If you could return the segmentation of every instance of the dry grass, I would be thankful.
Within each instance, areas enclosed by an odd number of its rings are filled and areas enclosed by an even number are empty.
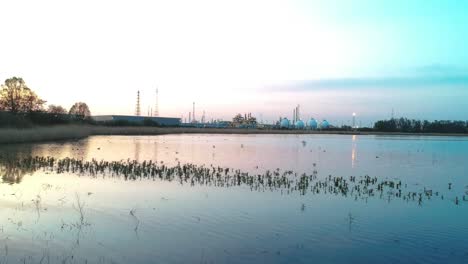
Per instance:
[[[16,143],[37,142],[65,140],[81,139],[93,135],[152,135],[175,134],[188,134],[192,133],[201,134],[333,134],[356,135],[414,135],[437,136],[468,136],[467,134],[440,134],[428,133],[422,134],[400,133],[374,132],[330,131],[293,130],[272,130],[250,129],[240,129],[230,128],[226,129],[208,128],[189,128],[179,127],[169,128],[147,127],[116,127],[94,126],[80,126],[66,125],[64,126],[40,127],[25,129],[0,129],[0,144]]]
[[[41,127],[24,129],[20,129],[10,128],[0,129],[0,144],[16,143],[37,142],[49,141],[64,140],[77,139],[84,138],[91,135],[91,131],[90,127],[84,126],[53,126],[51,127]]]

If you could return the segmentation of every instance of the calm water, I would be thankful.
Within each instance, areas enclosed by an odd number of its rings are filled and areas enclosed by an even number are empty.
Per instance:
[[[224,187],[199,184],[182,184],[176,181],[146,179],[126,180],[121,177],[67,173],[58,174],[44,169],[33,171],[16,170],[0,163],[0,173],[4,180],[0,187],[0,263],[284,263],[468,263],[468,139],[460,137],[411,137],[379,136],[299,135],[172,135],[126,137],[116,136],[98,136],[74,142],[1,146],[0,155],[17,158],[33,156],[50,156],[115,161],[131,159],[141,162],[151,160],[171,166],[190,163],[198,165],[227,167],[255,174],[262,174],[269,170],[293,171],[299,175],[316,173],[318,180],[339,176],[347,177],[368,175],[382,180],[401,181],[405,190],[420,192],[431,190],[439,192],[420,203],[387,195],[364,198],[322,192],[318,194],[279,190],[253,190],[247,185]]]

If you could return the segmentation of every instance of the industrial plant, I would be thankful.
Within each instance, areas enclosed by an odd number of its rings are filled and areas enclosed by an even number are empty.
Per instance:
[[[276,127],[278,127],[281,129],[297,129],[301,130],[305,129],[312,130],[326,129],[330,128],[330,125],[328,121],[324,119],[319,124],[314,118],[310,118],[308,122],[306,124],[300,117],[300,105],[297,105],[293,110],[293,116],[291,121],[286,117],[280,117],[277,123],[276,122]]]
[[[146,116],[142,114],[141,99],[141,92],[137,91],[135,110],[135,115],[101,115],[92,117],[94,121],[102,123],[127,123],[145,125],[168,126],[196,127],[199,128],[243,128],[252,129],[256,128],[263,129],[284,129],[307,130],[317,130],[328,129],[332,127],[327,120],[318,121],[312,117],[307,121],[302,120],[300,104],[293,108],[292,114],[292,118],[282,117],[272,124],[265,124],[262,122],[258,122],[257,118],[252,115],[252,113],[236,114],[230,121],[212,119],[209,121],[206,120],[205,111],[202,111],[202,115],[199,119],[196,114],[196,104],[194,101],[191,106],[192,111],[188,112],[188,119],[183,117],[163,117],[159,116],[159,92],[156,88],[154,107],[148,107]],[[355,125],[355,113],[353,119],[353,128]]]
[[[142,115],[141,106],[141,102],[140,91],[137,91],[137,96],[135,108],[135,115],[107,115],[93,116],[92,118],[95,122],[102,123],[112,123],[135,124],[145,125],[166,126],[180,126],[182,122],[181,118],[171,117],[163,117],[159,116],[159,93],[158,89],[156,89],[154,105],[154,110],[152,107],[148,107],[147,115]]]

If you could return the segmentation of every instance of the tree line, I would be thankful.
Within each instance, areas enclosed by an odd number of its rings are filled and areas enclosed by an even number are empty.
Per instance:
[[[6,80],[0,87],[0,126],[25,126],[37,124],[42,125],[47,125],[68,123],[75,122],[86,122],[90,121],[91,112],[86,103],[81,102],[77,102],[67,111],[63,106],[51,104],[45,107],[46,101],[39,97],[32,89],[28,87],[23,79],[18,77],[13,77]]]
[[[440,120],[431,121],[425,120],[424,121],[412,119],[404,118],[393,118],[389,120],[380,120],[374,123],[374,131],[385,132],[396,132],[419,133],[468,133],[468,121],[462,121]]]

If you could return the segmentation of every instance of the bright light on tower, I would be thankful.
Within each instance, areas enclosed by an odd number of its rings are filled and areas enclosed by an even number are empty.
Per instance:
[[[353,118],[352,123],[352,127],[353,129],[356,128],[355,120],[356,114],[354,111],[352,114]]]

